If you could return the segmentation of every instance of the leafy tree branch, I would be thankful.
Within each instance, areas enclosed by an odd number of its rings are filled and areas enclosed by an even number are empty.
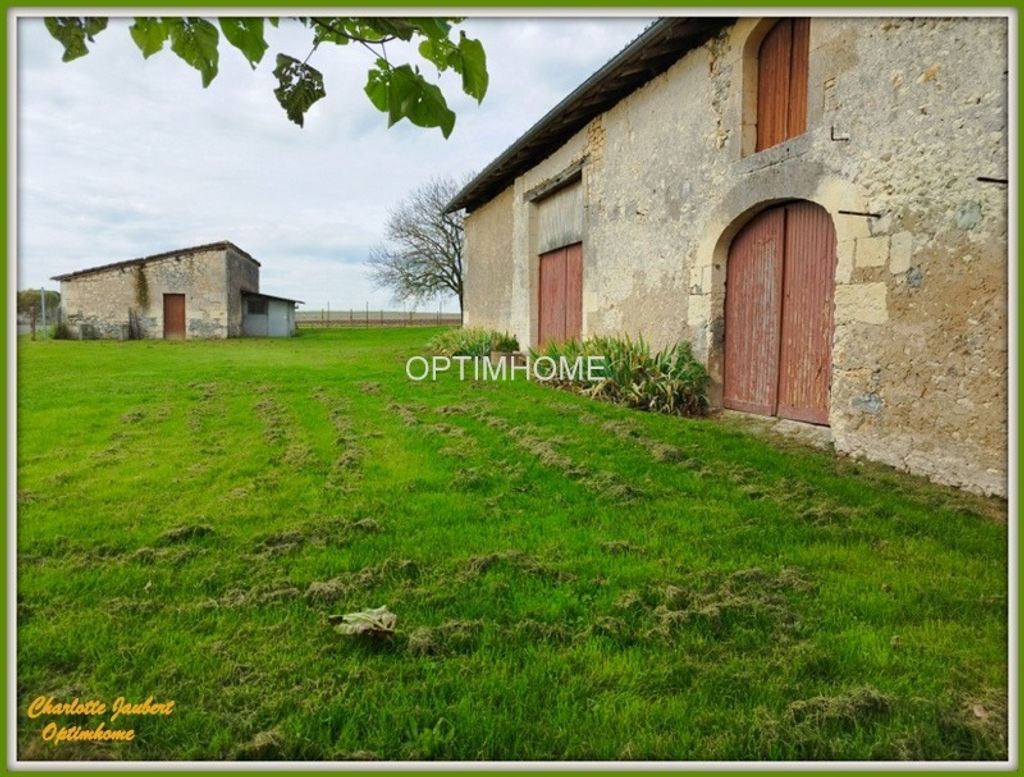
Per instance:
[[[309,108],[327,95],[322,73],[308,62],[324,43],[342,46],[358,43],[373,56],[364,90],[372,105],[387,115],[389,128],[403,118],[420,127],[438,127],[446,139],[452,132],[456,118],[439,86],[422,75],[419,62],[394,63],[389,59],[386,44],[396,41],[414,43],[421,62],[432,66],[438,75],[450,70],[461,76],[462,91],[479,101],[486,95],[488,80],[485,51],[481,43],[454,27],[463,21],[461,17],[316,17],[293,19],[311,32],[311,51],[304,60],[278,52],[273,73],[279,83],[273,93],[291,121],[302,127]],[[281,21],[276,17],[217,17],[217,24],[200,17],[136,17],[128,32],[145,59],[159,52],[169,43],[169,49],[200,74],[204,88],[218,75],[221,35],[255,70],[269,48],[266,38],[266,24],[276,28]],[[63,59],[66,63],[86,55],[98,34],[106,29],[108,20],[102,17],[47,17],[44,26],[64,48]]]

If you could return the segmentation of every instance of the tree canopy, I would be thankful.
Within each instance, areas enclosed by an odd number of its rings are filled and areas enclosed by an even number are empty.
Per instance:
[[[445,208],[462,186],[453,177],[438,177],[416,190],[389,213],[386,225],[386,242],[371,250],[369,261],[372,278],[378,287],[390,289],[397,300],[420,302],[451,294],[458,298],[461,312],[463,300],[463,212],[448,213]]]
[[[274,95],[289,119],[301,127],[311,106],[326,96],[323,74],[309,62],[324,44],[341,46],[354,45],[364,47],[372,58],[364,90],[371,103],[388,117],[389,128],[403,118],[420,127],[439,128],[446,139],[452,132],[456,118],[439,86],[425,78],[418,62],[395,63],[388,57],[387,44],[396,41],[416,43],[420,61],[432,65],[438,74],[450,70],[460,75],[462,91],[481,102],[487,91],[488,81],[485,52],[481,42],[454,28],[464,20],[459,17],[313,17],[291,19],[310,31],[310,51],[302,58],[278,52],[273,73],[278,82]],[[218,17],[215,23],[202,17],[136,17],[128,32],[145,59],[157,53],[168,43],[171,51],[200,73],[204,88],[217,76],[221,37],[238,50],[254,70],[270,47],[265,35],[267,24],[276,28],[281,20],[276,17]],[[44,20],[47,30],[64,48],[63,61],[68,62],[86,55],[98,34],[107,28],[107,17],[49,17]]]

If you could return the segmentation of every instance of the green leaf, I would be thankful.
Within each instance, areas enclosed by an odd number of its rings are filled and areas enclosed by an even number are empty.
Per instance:
[[[240,51],[253,69],[262,59],[268,47],[264,35],[263,19],[258,17],[221,17],[219,21],[221,30],[228,42]]]
[[[442,17],[422,17],[415,20],[416,25],[417,25],[422,35],[429,39],[438,39],[447,40],[451,27],[449,20]],[[455,18],[451,21],[458,21]]]
[[[479,40],[466,37],[464,33],[460,33],[460,39],[458,47],[462,57],[462,86],[465,93],[477,99],[478,103],[482,100],[486,93],[489,82],[486,64],[486,57],[484,49]]]
[[[279,87],[274,90],[275,95],[291,121],[303,127],[304,115],[315,102],[326,96],[322,73],[292,57],[284,54],[277,54],[276,67],[272,74],[278,79]]]
[[[136,17],[134,22],[129,29],[131,37],[143,54],[145,59],[161,50],[169,34],[169,29],[159,18],[147,17]]]
[[[389,79],[387,69],[387,62],[379,59],[377,67],[369,70],[367,83],[364,90],[373,105],[379,110],[383,112],[388,112],[388,83]]]
[[[90,53],[85,41],[94,42],[94,36],[106,28],[108,19],[101,17],[46,17],[44,23],[47,30],[64,47],[63,62],[69,62]]]
[[[449,137],[455,122],[455,115],[448,107],[441,91],[437,86],[429,83],[408,65],[403,65],[393,69],[388,95],[389,127],[403,117],[408,118],[413,124],[423,127],[439,127],[445,138]]]
[[[206,20],[196,17],[168,18],[164,21],[170,29],[171,48],[180,58],[200,72],[203,85],[206,88],[218,73],[218,49],[219,35],[215,26]]]

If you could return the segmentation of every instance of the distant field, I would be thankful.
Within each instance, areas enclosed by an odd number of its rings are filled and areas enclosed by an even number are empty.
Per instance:
[[[204,342],[19,342],[17,698],[19,754],[32,759],[1002,759],[1006,757],[1007,589],[1005,504],[943,489],[889,470],[754,436],[735,420],[690,420],[648,415],[528,384],[410,383],[402,368],[434,329],[313,330],[293,339]],[[132,718],[133,743],[49,745],[25,708],[39,696],[176,700],[172,716]],[[398,616],[396,638],[370,644],[335,633],[326,616],[385,604]]]
[[[368,327],[421,326],[457,326],[461,324],[461,314],[445,312],[416,312],[360,309],[338,310],[296,310],[296,320],[299,326],[307,328],[336,327]]]

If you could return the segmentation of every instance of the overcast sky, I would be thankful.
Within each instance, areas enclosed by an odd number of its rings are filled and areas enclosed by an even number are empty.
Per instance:
[[[227,238],[262,261],[261,287],[264,292],[306,300],[306,308],[393,307],[389,292],[372,288],[364,264],[369,248],[380,240],[388,208],[437,173],[463,174],[481,169],[575,87],[639,33],[648,19],[469,19],[463,27],[486,46],[490,76],[490,89],[481,106],[461,93],[454,74],[440,81],[458,118],[451,138],[402,122],[391,129],[362,93],[369,53],[359,47],[323,48],[309,61],[324,73],[327,96],[310,110],[303,130],[288,121],[272,94],[274,59],[278,51],[304,58],[310,35],[294,22],[267,31],[271,47],[254,73],[239,52],[222,42],[219,74],[208,89],[202,89],[199,74],[167,50],[144,61],[127,32],[127,21],[114,21],[97,39],[88,57],[62,64],[61,48],[37,19],[19,21],[18,114],[19,170],[19,288],[58,287],[50,275]]]

